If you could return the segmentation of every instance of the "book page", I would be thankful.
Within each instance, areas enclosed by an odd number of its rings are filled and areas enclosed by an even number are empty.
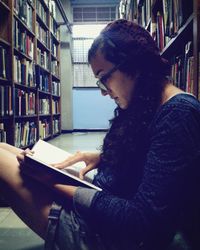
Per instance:
[[[35,157],[48,164],[60,163],[61,162],[67,159],[71,154],[55,146],[40,139],[34,146],[32,149],[34,152],[34,157]]]
[[[67,159],[67,158],[73,154],[71,154],[53,145],[40,139],[34,146],[32,149],[34,151],[33,158],[37,159],[45,163],[50,164],[59,163]],[[81,161],[81,162],[76,163],[64,169],[62,169],[62,171],[66,171],[78,177],[79,177],[79,174],[80,170],[86,166],[85,162]],[[86,174],[84,179],[90,182],[91,182],[93,178],[96,171],[92,171],[87,174]]]

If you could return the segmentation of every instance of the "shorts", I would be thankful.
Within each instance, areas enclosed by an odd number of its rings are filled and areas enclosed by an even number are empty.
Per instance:
[[[55,203],[54,202],[50,211],[46,238],[45,241],[45,250],[100,250],[113,249],[111,248],[106,248],[103,244],[99,234],[94,233],[87,225],[78,215],[75,211],[65,209],[61,206]]]

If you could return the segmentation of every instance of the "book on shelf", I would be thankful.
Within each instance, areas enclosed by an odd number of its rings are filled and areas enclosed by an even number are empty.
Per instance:
[[[23,22],[30,30],[32,30],[33,12],[32,8],[29,3],[30,2],[31,4],[31,1],[29,0],[14,0],[14,11],[15,13]]]
[[[164,25],[165,35],[170,38],[176,35],[176,34],[180,28],[184,25],[186,21],[192,13],[193,11],[193,1],[173,0],[162,0],[163,10],[164,21]]]
[[[12,115],[13,113],[13,99],[12,90],[11,86],[0,86],[0,116],[5,116]]]
[[[36,82],[38,89],[42,91],[49,92],[50,88],[49,83],[49,74],[38,65],[36,65],[35,68],[35,72]]]
[[[48,30],[46,30],[42,27],[38,21],[36,21],[36,36],[42,44],[48,48],[49,48],[49,41],[48,43],[49,39],[49,35]]]
[[[39,140],[33,147],[34,155],[25,155],[25,163],[30,169],[34,171],[34,173],[40,175],[44,174],[44,176],[50,176],[54,179],[55,183],[62,184],[70,185],[81,186],[92,188],[100,191],[102,189],[92,184],[92,180],[86,176],[84,180],[79,178],[79,172],[81,168],[85,167],[85,163],[81,162],[77,163],[72,166],[63,169],[59,169],[51,165],[57,163],[61,162],[67,159],[71,154],[53,145],[42,140]],[[30,177],[35,177],[30,174]],[[28,172],[26,170],[25,174]]]
[[[44,139],[48,137],[49,135],[50,137],[50,121],[46,120],[48,119],[42,119],[44,120],[39,120],[39,137],[40,139]]]
[[[49,3],[49,8],[50,12],[54,19],[56,19],[56,5],[54,0],[50,0]]]
[[[36,9],[37,13],[41,19],[46,25],[47,22],[47,12],[44,7],[40,1],[36,1]]]
[[[6,50],[6,48],[4,48],[4,47],[0,45],[0,77],[5,78],[3,79],[8,79],[9,77],[9,63],[8,54]]]
[[[172,75],[173,83],[178,87],[187,92],[194,94],[194,58],[193,54],[192,41],[189,41],[185,44],[183,53],[182,54],[175,56],[172,63]]]
[[[59,104],[59,100],[56,100],[52,99],[52,114],[56,114],[60,113]]]
[[[39,48],[37,48],[37,62],[39,65],[47,70],[49,70],[49,56],[46,51],[43,51]]]
[[[164,38],[164,31],[163,16],[158,10],[157,14],[157,18],[156,16],[157,21],[157,25],[156,30],[157,31],[156,35],[156,39],[158,46],[160,49],[162,51],[165,45]]]
[[[53,134],[59,133],[60,131],[60,121],[57,119],[53,119]]]
[[[35,115],[36,113],[36,97],[35,93],[34,93],[30,91],[26,91],[16,88],[15,89],[15,115],[18,116],[25,115],[23,116],[31,115]]]
[[[4,126],[4,123],[0,123],[0,142],[6,142],[7,140],[6,136],[7,136]]]
[[[24,54],[32,59],[33,59],[33,53],[34,49],[33,38],[29,35],[27,34],[27,30],[24,29],[18,21],[19,20],[14,19],[14,34],[13,32],[14,45],[15,49],[19,51],[20,52],[24,53]]]
[[[46,115],[50,115],[50,100],[47,98],[39,98],[39,114]]]
[[[35,64],[31,61],[24,59],[26,58],[21,59],[20,60],[18,56],[14,56],[13,63],[14,67],[13,78],[14,82],[17,83],[21,84],[25,86],[34,87],[36,86],[34,74],[35,74],[35,68],[34,70]]]
[[[18,147],[23,147],[34,144],[36,142],[37,134],[37,127],[35,122],[31,122],[27,121],[26,122],[22,121],[24,122],[16,122],[15,125],[15,146]]]
[[[61,93],[61,91],[60,82],[57,82],[53,81],[52,84],[52,94],[57,96],[60,97]]]

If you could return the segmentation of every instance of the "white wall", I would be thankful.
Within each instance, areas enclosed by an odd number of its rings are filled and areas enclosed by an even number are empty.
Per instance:
[[[99,89],[85,88],[87,89],[80,88],[82,89],[74,89],[73,92],[73,119],[74,129],[78,129],[76,130],[83,129],[89,130],[96,129],[108,129],[109,127],[109,120],[113,118],[113,112],[116,106],[116,104],[108,97],[110,96],[102,96],[100,91]]]
[[[61,124],[62,130],[73,130],[73,110],[72,103],[73,105],[72,94],[72,90],[73,76],[72,71],[71,42],[71,36],[72,36],[67,29],[66,25],[62,25],[60,26],[61,30],[61,49],[60,57],[61,79],[61,117],[62,121]],[[71,5],[69,0],[63,0],[62,3],[67,16],[67,17],[71,23],[72,17],[71,13],[72,13]]]

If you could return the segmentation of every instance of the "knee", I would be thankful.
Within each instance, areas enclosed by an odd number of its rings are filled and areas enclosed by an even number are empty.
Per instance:
[[[7,143],[4,142],[0,142],[0,149],[1,149],[5,150],[10,151],[10,149],[11,145]]]
[[[3,149],[7,148],[7,146],[8,144],[4,142],[0,142],[0,148],[4,148]]]

